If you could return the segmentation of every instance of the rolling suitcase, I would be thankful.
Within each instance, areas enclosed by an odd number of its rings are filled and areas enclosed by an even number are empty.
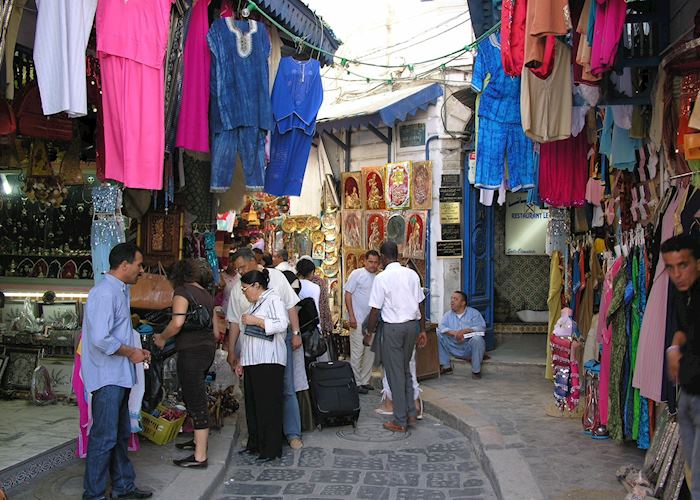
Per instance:
[[[329,361],[327,362],[314,362],[310,364],[310,384],[316,421],[318,429],[330,424],[342,425],[350,423],[354,428],[359,417],[360,409],[359,395],[350,363],[343,361]]]

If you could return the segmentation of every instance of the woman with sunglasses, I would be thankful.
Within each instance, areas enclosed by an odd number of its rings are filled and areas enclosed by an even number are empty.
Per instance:
[[[287,356],[285,340],[288,324],[288,313],[279,295],[272,289],[268,289],[269,279],[269,272],[265,269],[249,271],[241,276],[241,290],[251,305],[242,317],[240,326],[242,334],[239,339],[241,346],[240,363],[236,369],[239,376],[243,375],[247,426],[248,426],[248,441],[243,453],[255,453],[259,455],[258,461],[265,462],[278,458],[282,455],[283,431],[283,379]]]

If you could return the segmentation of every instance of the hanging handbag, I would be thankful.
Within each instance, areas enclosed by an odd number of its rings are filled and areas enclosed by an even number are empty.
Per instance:
[[[131,307],[138,309],[155,310],[161,310],[166,309],[171,306],[174,292],[172,285],[167,278],[165,271],[160,261],[158,264],[158,273],[143,273],[136,283],[130,287]]]
[[[328,348],[324,338],[322,336],[318,326],[312,329],[304,332],[301,335],[304,350],[304,354],[307,359],[313,360],[325,354]]]

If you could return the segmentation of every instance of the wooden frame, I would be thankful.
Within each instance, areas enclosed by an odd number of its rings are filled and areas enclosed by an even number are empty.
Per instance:
[[[358,210],[362,209],[364,205],[364,201],[362,197],[363,190],[361,187],[362,183],[361,172],[347,172],[341,174],[342,200],[342,208],[345,210]]]
[[[7,389],[30,390],[32,377],[34,370],[38,365],[41,357],[41,349],[22,348],[8,347],[5,352],[7,357],[9,358],[2,381],[2,387]]]
[[[392,210],[398,210],[410,208],[411,198],[411,161],[405,161],[403,162],[387,164],[386,169],[385,194],[387,209]]]
[[[362,182],[363,198],[365,202],[363,206],[366,210],[386,210],[385,189],[385,167],[365,167],[361,169],[362,177]]]
[[[180,212],[176,211],[170,213],[156,212],[150,212],[145,215],[141,236],[141,247],[144,253],[144,265],[149,266],[157,265],[159,262],[166,267],[176,262],[179,258],[181,249],[182,231],[182,222]]]
[[[411,195],[411,208],[415,210],[428,210],[432,208],[432,161],[420,161],[412,163],[412,176],[411,180],[412,184]]]
[[[379,251],[379,248],[386,238],[386,231],[387,215],[385,211],[367,211],[365,214],[365,225],[364,229],[365,233],[365,242],[364,247],[368,250],[374,250]]]
[[[349,248],[364,248],[363,212],[360,210],[344,210],[342,213],[342,232],[343,246]]]

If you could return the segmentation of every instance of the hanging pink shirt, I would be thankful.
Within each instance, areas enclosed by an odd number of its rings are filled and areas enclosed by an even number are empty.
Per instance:
[[[612,348],[612,326],[607,324],[607,315],[613,294],[613,286],[614,280],[622,265],[623,257],[618,257],[606,274],[603,287],[603,291],[599,313],[599,317],[596,340],[602,347],[599,387],[599,397],[600,419],[601,425],[607,425],[608,419],[610,367]]]
[[[211,55],[206,38],[209,27],[208,18],[208,1],[199,0],[193,8],[189,24],[183,55],[183,73],[181,107],[177,126],[176,147],[203,152],[209,152],[209,133],[208,120]]]
[[[621,37],[626,14],[626,0],[596,0],[598,3],[594,28],[594,33],[593,44],[591,54],[591,73],[597,76],[612,69]]]

